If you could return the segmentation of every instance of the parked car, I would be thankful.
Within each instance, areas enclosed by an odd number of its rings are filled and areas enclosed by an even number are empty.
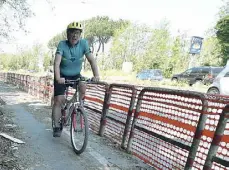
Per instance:
[[[211,84],[216,76],[223,70],[223,67],[218,67],[206,66],[202,66],[200,67],[194,67],[189,69],[182,73],[173,75],[172,77],[172,81],[188,81],[189,85],[192,85],[199,81],[203,82],[205,84]]]
[[[140,72],[136,75],[136,78],[142,80],[156,80],[160,81],[164,79],[163,78],[162,71],[158,69],[151,69],[147,70],[144,70]]]
[[[218,75],[214,80],[210,87],[208,88],[207,93],[214,94],[229,95],[229,66],[226,66]]]

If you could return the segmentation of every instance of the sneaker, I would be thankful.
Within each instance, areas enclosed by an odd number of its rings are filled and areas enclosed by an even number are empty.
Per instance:
[[[57,127],[56,127],[54,128],[53,129],[53,137],[60,137],[62,132],[61,128]]]

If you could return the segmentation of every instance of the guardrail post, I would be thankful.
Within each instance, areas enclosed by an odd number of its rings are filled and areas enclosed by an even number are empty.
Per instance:
[[[14,85],[18,86],[19,82],[19,74],[12,73],[12,75],[11,79],[12,77],[11,82],[12,84],[12,78],[15,83]]]
[[[25,86],[26,92],[29,92],[29,86],[28,81],[29,75],[26,75],[25,80]]]
[[[31,79],[30,75],[28,75],[27,80],[28,89],[28,93],[31,94]]]
[[[106,116],[108,112],[109,105],[110,103],[111,95],[110,91],[111,93],[111,89],[107,84],[105,87],[105,90],[106,88],[105,93],[103,107],[102,113],[101,116],[100,124],[99,133],[100,136],[103,136],[104,134],[106,123]]]
[[[131,121],[131,119],[133,112],[135,102],[137,91],[135,88],[136,87],[132,87],[132,94],[129,108],[126,122],[123,136],[121,146],[121,148],[125,149],[125,142],[127,137],[128,131],[130,127]]]
[[[9,83],[13,83],[15,86],[17,83],[16,74],[14,73],[10,73],[10,76]]]
[[[12,74],[10,72],[8,77],[7,75],[7,81],[5,82],[10,83],[11,78]]]
[[[226,105],[221,115],[220,116],[217,126],[216,131],[214,136],[208,153],[207,158],[204,165],[203,170],[210,170],[212,169],[213,159],[217,153],[222,136],[223,138],[225,128],[226,128],[227,121],[229,118],[229,105]]]
[[[202,114],[200,116],[199,120],[194,137],[190,150],[186,163],[186,164],[184,169],[187,170],[191,170],[193,166],[194,162],[197,152],[201,138],[203,130],[204,130],[206,121],[207,119],[207,114],[205,114],[207,111],[208,101],[207,103],[206,97],[202,98]]]
[[[24,75],[20,74],[20,85],[19,87],[22,91],[23,89],[23,76]]]
[[[41,77],[37,77],[37,81],[36,90],[36,95],[38,98],[39,100],[41,97],[41,93],[40,95],[41,89],[41,84],[42,86],[41,81]]]
[[[26,91],[27,91],[26,80],[26,75],[23,75],[23,90]]]
[[[130,135],[127,146],[127,152],[130,153],[131,153],[131,148],[134,137],[135,125],[136,124],[140,109],[142,101],[143,93],[144,95],[145,90],[143,90],[145,89],[141,90],[140,94],[139,94],[137,103],[136,108],[134,115],[134,116],[131,128]]]

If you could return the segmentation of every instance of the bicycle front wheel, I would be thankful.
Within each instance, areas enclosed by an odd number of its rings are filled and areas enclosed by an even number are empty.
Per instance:
[[[70,131],[71,137],[71,141],[73,149],[76,154],[81,154],[86,148],[88,141],[88,135],[89,131],[88,122],[87,116],[84,110],[82,109],[74,109],[71,116],[71,126]]]

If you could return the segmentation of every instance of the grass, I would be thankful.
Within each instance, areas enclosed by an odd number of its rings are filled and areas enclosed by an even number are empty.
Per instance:
[[[185,90],[196,91],[205,93],[207,90],[208,88],[209,87],[200,83],[192,85],[194,86],[189,86],[188,82],[182,81],[183,82],[179,82],[171,81],[171,79],[167,78],[161,81],[160,81],[140,80],[136,78],[136,72],[129,73],[125,73],[119,70],[110,70],[106,71],[100,71],[100,75],[102,80],[111,83],[121,83],[137,85],[137,86],[154,87],[168,88],[172,89]],[[86,76],[92,76],[92,72],[91,71],[88,71],[81,73]]]
[[[205,93],[207,91],[208,87],[208,86],[199,83],[197,84],[192,85],[194,86],[189,86],[187,82],[180,82],[170,81],[172,80],[168,78],[161,81],[154,81],[144,80],[140,80],[136,78],[136,72],[128,73],[123,72],[120,70],[108,70],[106,71],[100,71],[100,76],[102,81],[105,81],[109,83],[131,84],[133,85],[149,87],[157,87],[174,89],[183,90],[187,90],[203,92]],[[42,72],[32,73],[27,71],[21,70],[17,70],[19,71],[14,71],[14,73],[25,74],[35,76],[41,76],[52,75],[54,74],[46,72]],[[83,75],[87,77],[91,77],[93,76],[92,71],[83,71],[82,74]]]

